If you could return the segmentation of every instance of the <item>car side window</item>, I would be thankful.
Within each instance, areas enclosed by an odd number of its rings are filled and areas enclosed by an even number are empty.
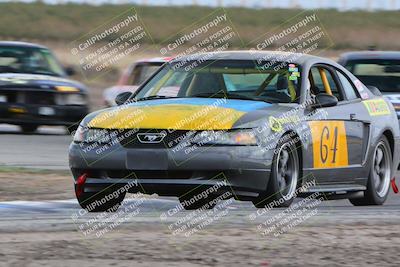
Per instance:
[[[344,99],[342,94],[341,93],[332,73],[329,69],[319,66],[315,66],[311,68],[311,69],[309,77],[311,86],[311,92],[315,95],[322,92],[327,93],[331,92],[339,101],[343,101]],[[327,83],[325,86],[324,81],[324,75],[326,78]]]
[[[339,71],[336,71],[341,83],[343,89],[347,98],[347,100],[351,100],[358,99],[359,97],[355,90],[355,89],[352,83],[349,79],[348,77],[347,77]]]
[[[313,91],[314,94],[317,94],[325,91],[324,88],[324,86],[319,72],[317,67],[313,67],[312,69],[311,67],[311,76],[313,80],[313,84],[311,84]]]

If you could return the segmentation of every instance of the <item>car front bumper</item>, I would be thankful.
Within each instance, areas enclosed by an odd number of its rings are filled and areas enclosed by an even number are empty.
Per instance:
[[[89,145],[78,144],[73,142],[70,146],[69,153],[69,162],[75,181],[85,172],[88,176],[85,183],[85,191],[99,191],[112,185],[121,186],[134,182],[138,185],[130,189],[131,193],[140,192],[150,194],[154,193],[165,196],[180,196],[197,188],[208,188],[224,182],[224,186],[219,187],[219,192],[231,191],[236,196],[242,199],[255,197],[266,188],[269,180],[272,157],[273,152],[264,150],[256,146],[214,146],[202,147],[188,155],[184,150],[177,152],[171,149],[157,148],[150,149],[144,148],[129,149],[119,145],[112,150],[101,153],[95,149],[88,149]]]
[[[82,105],[72,106],[50,105],[43,106],[22,104],[0,103],[0,123],[6,123],[18,125],[30,124],[39,125],[54,125],[71,126],[80,122],[89,112],[89,107]],[[49,113],[45,113],[42,111],[48,111]]]

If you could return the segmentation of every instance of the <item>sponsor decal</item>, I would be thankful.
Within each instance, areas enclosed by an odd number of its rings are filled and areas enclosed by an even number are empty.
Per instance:
[[[269,119],[269,124],[271,129],[276,132],[281,132],[283,130],[281,122],[276,118],[272,116],[270,116]]]
[[[289,76],[289,80],[292,81],[298,81],[296,80],[300,77],[300,73],[298,67],[294,64],[289,64],[288,69],[290,75]]]
[[[364,86],[361,81],[357,79],[353,81],[355,86],[356,86],[356,88],[360,95],[362,99],[369,99],[369,95],[367,91],[365,90]]]
[[[297,124],[301,122],[301,121],[300,117],[296,115],[291,115],[293,116],[284,116],[277,118],[273,116],[270,116],[269,119],[269,125],[272,130],[276,132],[281,132],[283,129],[283,125],[288,124]]]
[[[390,115],[391,113],[389,108],[387,104],[384,99],[372,99],[374,100],[369,100],[363,101],[364,104],[368,112],[371,116]]]

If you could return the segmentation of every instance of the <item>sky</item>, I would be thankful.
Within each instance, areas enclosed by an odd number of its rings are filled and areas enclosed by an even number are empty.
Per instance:
[[[189,5],[195,3],[207,6],[217,6],[222,4],[224,6],[240,6],[244,4],[248,7],[257,8],[272,7],[285,8],[297,5],[303,8],[309,9],[313,9],[321,7],[326,8],[335,8],[340,10],[363,9],[369,10],[384,9],[393,10],[391,9],[400,10],[400,0],[69,0],[71,1],[63,0],[42,0],[45,2],[53,4],[57,3],[74,2],[89,2],[94,4],[109,3],[134,3],[139,4],[162,5]],[[34,0],[23,0],[20,2],[31,2]],[[8,0],[0,0],[0,2],[5,2]]]

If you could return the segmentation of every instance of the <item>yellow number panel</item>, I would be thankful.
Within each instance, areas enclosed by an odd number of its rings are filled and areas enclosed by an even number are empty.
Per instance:
[[[346,132],[345,125],[343,121],[314,121],[309,123],[312,137],[314,168],[328,168],[343,167],[348,166],[348,153]]]

